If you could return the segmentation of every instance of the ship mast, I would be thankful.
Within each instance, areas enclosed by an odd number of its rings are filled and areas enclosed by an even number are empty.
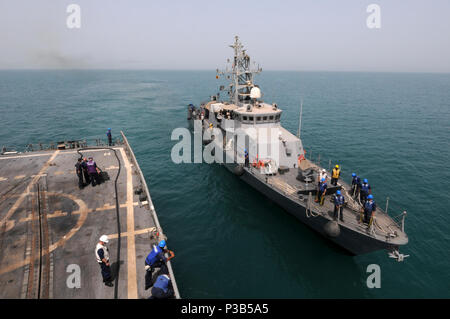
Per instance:
[[[259,66],[256,68],[251,68],[250,61],[250,57],[246,53],[246,51],[240,41],[238,36],[235,36],[235,43],[229,46],[234,49],[234,58],[230,71],[227,66],[226,71],[221,71],[217,70],[217,73],[223,75],[227,75],[227,78],[231,80],[229,86],[228,92],[230,96],[230,102],[240,106],[246,100],[250,101],[250,91],[254,86],[253,79],[253,75],[261,72],[262,70]]]

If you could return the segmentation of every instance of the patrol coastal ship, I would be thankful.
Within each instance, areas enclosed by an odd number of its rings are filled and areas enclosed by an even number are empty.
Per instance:
[[[358,255],[384,249],[388,250],[389,256],[400,261],[406,256],[399,253],[398,247],[408,243],[408,237],[404,229],[406,211],[392,217],[377,206],[375,216],[368,225],[361,220],[361,204],[358,199],[354,199],[351,187],[341,180],[334,186],[327,180],[329,186],[322,206],[314,200],[318,192],[317,183],[320,173],[325,169],[306,158],[301,139],[281,126],[282,109],[275,103],[269,104],[261,100],[262,94],[260,88],[253,81],[254,75],[262,71],[260,67],[252,64],[237,35],[232,46],[234,53],[233,59],[227,63],[232,64],[224,71],[217,70],[217,78],[224,77],[231,82],[226,86],[220,86],[220,90],[229,95],[226,100],[220,100],[220,92],[210,97],[210,100],[197,107],[191,104],[188,107],[188,119],[193,127],[200,126],[204,137],[204,143],[210,143],[211,154],[217,159],[221,157],[224,166],[242,180],[272,200],[301,221],[351,254]],[[343,221],[335,221],[333,197],[338,190],[346,197],[343,212]]]

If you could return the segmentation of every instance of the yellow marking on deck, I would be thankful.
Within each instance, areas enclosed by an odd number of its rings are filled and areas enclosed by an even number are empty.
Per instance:
[[[127,280],[128,284],[128,299],[138,299],[137,288],[136,261],[135,237],[130,235],[127,239],[127,268],[128,276]],[[134,233],[135,229],[134,218],[133,195],[132,172],[131,166],[123,148],[121,148],[120,151],[125,165],[127,176],[127,202],[126,200],[127,208],[127,233],[130,234]]]
[[[9,178],[0,177],[0,181],[5,181]]]
[[[62,175],[65,173],[62,171],[57,171],[53,173],[55,174],[53,175]]]
[[[0,160],[11,159],[24,158],[40,156],[50,156],[51,154],[52,153],[49,153],[45,154],[37,154],[27,155],[11,156],[4,156],[6,157],[0,156]]]
[[[155,228],[157,227],[149,227],[151,228],[140,229],[142,230],[137,230],[132,233],[135,237],[137,235],[149,233],[157,229]],[[118,234],[116,233],[117,234],[112,234],[108,235],[108,238],[111,239],[116,239],[118,238]],[[119,235],[121,235],[121,237],[125,237],[129,236],[129,233],[127,232],[123,232]]]
[[[22,179],[26,177],[25,175],[18,175],[14,177],[15,180]]]
[[[47,218],[51,218],[62,217],[68,216],[70,214],[67,212],[63,212],[60,210],[58,210],[47,214]],[[88,209],[87,213],[90,213],[103,211],[115,209],[115,205],[105,205],[105,206],[93,209]],[[31,213],[28,213],[28,217],[20,218],[19,223],[31,221],[32,220]],[[80,214],[80,210],[71,213],[71,215],[78,215]],[[127,204],[122,204],[118,207],[123,208],[127,207]],[[6,231],[10,230],[11,226],[14,226],[12,225],[8,225],[6,229]],[[135,206],[139,205],[139,203],[134,201],[133,205]],[[9,224],[12,221],[8,221]]]
[[[44,165],[39,172],[30,182],[25,190],[19,197],[12,207],[10,208],[5,217],[1,220],[0,225],[2,225],[8,221],[9,219],[14,213],[22,203],[25,198],[30,192],[32,186],[36,183],[39,178],[39,175],[43,174],[46,171],[50,164],[56,157],[59,153],[59,150],[56,150],[50,158]]]
[[[64,245],[66,241],[68,241],[82,226],[86,220],[88,213],[88,209],[84,201],[72,195],[68,194],[64,194],[58,193],[48,192],[47,195],[59,195],[64,196],[70,199],[76,203],[79,208],[78,213],[79,211],[80,216],[75,226],[65,235],[61,238],[55,243],[50,246],[48,250],[43,251],[43,256],[51,253],[57,248]],[[0,268],[0,275],[13,271],[31,262],[31,254],[30,256],[21,261],[17,262],[6,267]],[[39,255],[35,255],[35,259],[39,258]]]
[[[0,160],[15,159],[25,158],[32,157],[45,156],[49,156],[53,154],[49,152],[50,153],[43,153],[26,155],[8,156],[0,156]],[[78,152],[76,151],[58,150],[56,151],[61,151],[63,155],[66,154],[73,154]],[[95,152],[104,151],[104,149],[91,149],[87,150],[82,151],[84,152]],[[114,147],[113,149],[118,150],[122,149],[119,147]]]
[[[118,166],[114,166],[112,165],[110,166],[104,169],[109,170],[119,169],[119,167]]]

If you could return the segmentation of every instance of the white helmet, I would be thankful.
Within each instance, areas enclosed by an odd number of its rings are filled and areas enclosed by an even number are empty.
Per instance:
[[[105,243],[108,243],[109,241],[109,239],[107,235],[102,235],[99,240]]]
[[[322,172],[325,173],[326,173],[326,169],[323,169]]]

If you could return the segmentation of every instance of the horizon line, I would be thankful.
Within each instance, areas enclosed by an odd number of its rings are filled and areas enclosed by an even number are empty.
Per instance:
[[[0,72],[3,71],[158,71],[181,72],[190,72],[194,71],[201,72],[214,72],[215,74],[216,69],[167,69],[163,68],[159,69],[153,68],[0,68]],[[275,69],[263,69],[263,72],[289,72],[320,73],[318,72],[327,73],[389,73],[412,74],[450,74],[450,71],[389,71],[383,70],[379,71],[367,70],[297,70]]]

